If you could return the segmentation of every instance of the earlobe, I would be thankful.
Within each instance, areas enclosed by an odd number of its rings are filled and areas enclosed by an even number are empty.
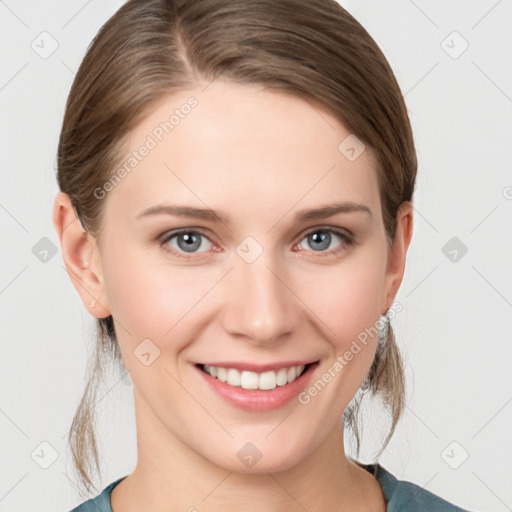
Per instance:
[[[78,218],[68,195],[60,191],[56,196],[53,209],[53,222],[60,241],[62,255],[67,272],[85,307],[92,315],[101,318],[107,317],[111,314],[108,303],[101,268],[101,263],[95,238],[84,230]]]

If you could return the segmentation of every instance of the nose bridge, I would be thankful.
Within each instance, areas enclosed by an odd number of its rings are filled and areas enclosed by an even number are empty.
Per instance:
[[[294,300],[294,296],[284,283],[287,278],[279,270],[279,266],[268,250],[263,252],[256,260],[249,263],[242,258],[237,261],[230,277],[232,284],[229,289],[224,318],[226,330],[233,334],[241,334],[260,342],[271,342],[292,330],[297,318],[297,305]]]

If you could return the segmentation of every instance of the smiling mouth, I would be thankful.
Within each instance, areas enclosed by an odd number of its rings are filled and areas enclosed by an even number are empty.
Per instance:
[[[281,368],[276,371],[272,370],[262,372],[246,371],[247,370],[240,371],[234,368],[220,367],[201,364],[197,365],[201,370],[212,377],[233,387],[238,387],[248,390],[270,390],[281,386],[285,386],[294,381],[306,372],[310,367],[317,363],[309,363],[304,365],[299,365]]]

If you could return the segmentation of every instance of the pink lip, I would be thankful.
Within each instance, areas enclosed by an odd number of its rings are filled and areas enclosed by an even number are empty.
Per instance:
[[[195,369],[213,391],[230,404],[246,411],[259,412],[274,410],[283,406],[299,395],[309,383],[315,370],[318,365],[318,362],[310,364],[303,374],[292,382],[283,386],[278,386],[271,390],[247,390],[240,387],[234,387],[215,378],[200,369],[200,365],[196,365]],[[275,368],[281,368],[284,366],[269,365],[265,365],[264,368],[274,367]],[[220,366],[227,367],[217,362],[214,366]],[[251,366],[244,363],[243,365],[244,369]],[[261,368],[261,366],[253,365],[252,367]],[[232,368],[235,366],[226,366]],[[295,366],[294,362],[291,366]]]
[[[283,368],[288,368],[290,367],[311,364],[312,360],[306,361],[300,361],[297,360],[293,361],[286,361],[257,365],[259,364],[232,361],[230,362],[227,361],[200,363],[205,365],[225,368],[227,369],[232,368],[240,371],[251,371],[259,373],[267,371],[277,371]]]

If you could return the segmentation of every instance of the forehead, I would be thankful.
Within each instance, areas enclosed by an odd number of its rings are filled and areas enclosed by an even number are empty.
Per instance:
[[[377,179],[372,152],[367,148],[356,159],[347,158],[346,145],[354,146],[357,153],[362,149],[347,128],[329,112],[313,103],[291,95],[257,86],[213,82],[206,87],[187,90],[162,98],[145,118],[130,134],[125,158],[119,167],[125,167],[124,176],[108,195],[109,207],[128,214],[167,201],[186,203],[220,210],[239,209],[235,214],[261,215],[280,204],[282,208],[306,207],[334,201],[351,201],[364,203],[376,209],[379,200]]]

